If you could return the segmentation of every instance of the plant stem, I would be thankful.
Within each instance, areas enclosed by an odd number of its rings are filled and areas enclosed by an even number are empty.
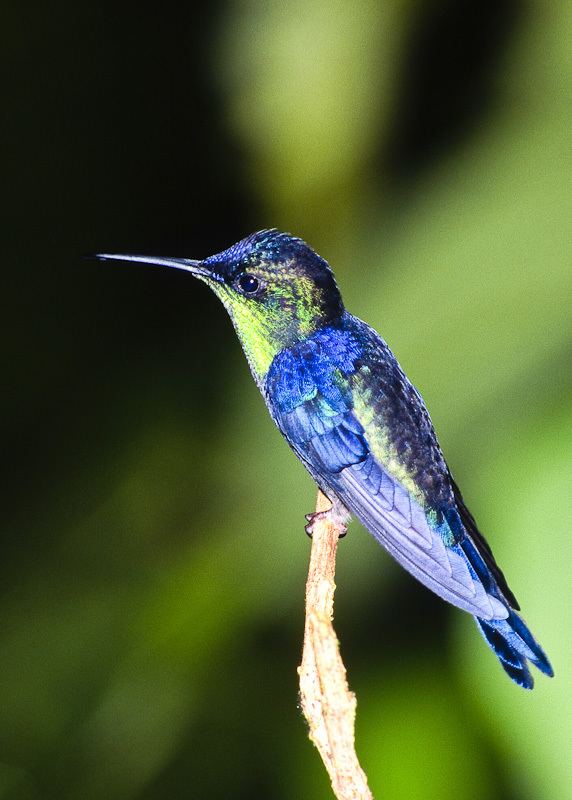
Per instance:
[[[312,532],[312,545],[306,591],[306,612],[302,663],[298,669],[302,710],[309,725],[309,735],[318,750],[330,777],[335,797],[339,800],[374,800],[367,784],[367,778],[360,765],[355,750],[354,730],[356,707],[356,696],[349,690],[345,668],[339,652],[339,643],[332,623],[334,602],[336,553],[339,536],[345,534],[345,528],[327,515],[314,521]],[[330,501],[319,491],[315,511],[322,512],[330,510]]]

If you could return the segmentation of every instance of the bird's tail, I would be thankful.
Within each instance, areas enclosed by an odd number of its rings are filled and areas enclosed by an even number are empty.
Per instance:
[[[451,477],[457,507],[464,534],[459,544],[471,568],[484,587],[487,593],[498,599],[506,608],[508,616],[504,619],[486,619],[475,617],[478,626],[485,640],[499,659],[503,668],[510,678],[523,688],[532,689],[534,682],[528,666],[528,660],[542,672],[551,678],[554,674],[550,662],[524,621],[517,612],[520,607],[493,555],[492,551],[477,527],[474,519],[468,510],[457,486]],[[452,520],[454,530],[455,522],[455,515]]]
[[[477,624],[487,643],[499,659],[503,668],[510,678],[523,688],[532,689],[534,684],[533,678],[528,667],[528,660],[542,672],[552,678],[553,671],[548,658],[517,611],[511,606],[511,602],[519,608],[514,597],[508,588],[503,592],[499,586],[499,580],[505,588],[504,577],[496,565],[490,552],[490,562],[494,567],[494,571],[477,549],[471,538],[467,536],[460,545],[470,564],[488,592],[499,599],[505,606],[508,612],[507,618],[486,620],[475,616]]]
[[[478,626],[486,641],[498,658],[503,668],[512,680],[524,688],[532,689],[534,684],[533,678],[528,667],[527,661],[531,662],[542,672],[551,677],[554,673],[546,655],[523,620],[516,611],[510,609],[508,618],[500,620],[485,620],[475,617]]]

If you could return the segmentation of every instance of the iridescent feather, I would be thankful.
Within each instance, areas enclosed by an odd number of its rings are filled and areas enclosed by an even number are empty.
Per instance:
[[[386,343],[372,328],[346,312],[329,264],[300,239],[275,230],[262,231],[203,261],[141,257],[141,261],[182,268],[207,283],[222,301],[229,313],[248,360],[253,375],[281,432],[321,489],[338,506],[347,508],[402,566],[439,596],[475,616],[479,629],[510,677],[520,685],[530,689],[534,683],[528,667],[528,660],[549,676],[553,674],[549,661],[520,616],[518,604],[449,472],[424,402],[405,375]],[[137,256],[100,256],[133,261]]]

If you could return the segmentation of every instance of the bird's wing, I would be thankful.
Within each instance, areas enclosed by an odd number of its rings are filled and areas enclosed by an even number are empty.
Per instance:
[[[442,521],[438,524],[421,504],[372,452],[366,427],[356,411],[350,379],[359,356],[351,342],[341,338],[334,347],[330,341],[310,340],[292,350],[285,351],[273,364],[266,381],[266,399],[277,425],[320,486],[335,493],[346,506],[401,565],[425,585],[447,601],[483,619],[505,618],[508,613],[504,605],[487,592],[458,545],[450,538],[450,531]]]
[[[483,561],[491,573],[500,590],[513,609],[520,610],[520,606],[514,594],[508,585],[504,574],[495,559],[492,551],[488,543],[483,535],[478,528],[474,518],[465,503],[460,490],[458,486],[450,475],[451,486],[453,490],[455,501],[464,529],[469,535]]]
[[[348,467],[342,470],[335,484],[335,491],[342,501],[396,560],[415,577],[445,600],[485,620],[507,618],[508,610],[497,598],[487,593],[458,544],[445,545],[444,535],[429,522],[426,512],[414,498],[378,464],[371,453],[362,464]]]

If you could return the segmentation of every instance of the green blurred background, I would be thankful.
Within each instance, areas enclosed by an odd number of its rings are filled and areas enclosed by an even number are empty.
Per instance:
[[[206,288],[179,272],[81,260],[82,254],[103,250],[203,257],[262,227],[276,226],[300,234],[333,264],[348,307],[381,331],[425,397],[453,471],[556,670],[528,694],[509,682],[468,616],[448,607],[399,570],[357,523],[340,546],[336,622],[352,687],[358,695],[357,746],[377,798],[407,799],[568,800],[572,797],[571,491],[572,463],[572,4],[547,0],[391,1],[284,0],[174,4],[57,1],[35,6],[7,0],[0,34],[5,86],[3,109],[3,374],[4,509],[0,643],[0,799],[329,798],[328,781],[296,704],[303,620],[303,592],[309,549],[302,516],[314,506],[315,488],[269,420],[226,316]]]

